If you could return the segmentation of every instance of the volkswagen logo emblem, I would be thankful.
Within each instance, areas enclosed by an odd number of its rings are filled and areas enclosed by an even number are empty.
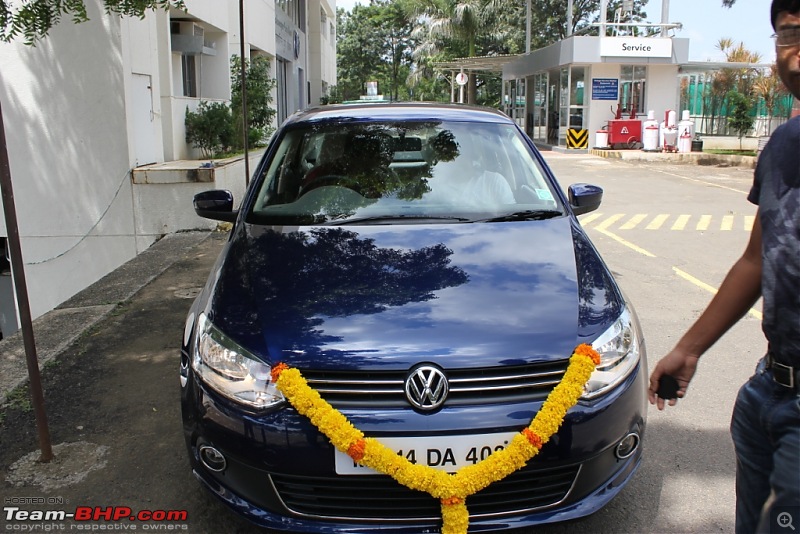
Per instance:
[[[420,410],[427,411],[436,410],[442,406],[448,394],[449,387],[447,379],[442,370],[431,365],[421,365],[411,370],[405,382],[405,390],[406,396],[411,405]]]

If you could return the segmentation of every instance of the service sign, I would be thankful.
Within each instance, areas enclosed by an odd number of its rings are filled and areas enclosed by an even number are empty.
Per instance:
[[[604,57],[672,57],[672,39],[656,37],[652,38],[630,37],[605,37],[600,39],[600,54]]]

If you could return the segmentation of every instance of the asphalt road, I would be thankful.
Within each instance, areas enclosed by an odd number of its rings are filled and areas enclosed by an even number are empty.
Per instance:
[[[44,489],[31,481],[15,485],[3,477],[0,488],[5,507],[16,505],[21,509],[72,510],[79,506],[98,507],[122,506],[137,510],[186,511],[187,520],[173,523],[174,530],[196,533],[253,533],[264,532],[235,516],[203,490],[190,473],[180,425],[178,379],[178,346],[191,296],[204,281],[225,236],[216,235],[192,250],[79,341],[43,373],[53,443],[80,443],[94,454],[86,464],[96,470],[64,487]],[[606,193],[601,209],[580,219],[640,314],[651,363],[668,351],[707,303],[712,292],[745,246],[755,208],[745,201],[753,171],[742,169],[620,162],[583,155],[549,153],[545,156],[563,185],[585,181],[602,186]],[[607,507],[585,519],[536,529],[536,533],[690,533],[733,532],[734,509],[734,460],[728,425],[736,390],[752,371],[765,346],[756,312],[742,321],[705,356],[686,399],[667,412],[650,411],[642,465],[628,486]],[[0,472],[8,474],[13,462],[37,448],[33,416],[21,400],[5,410],[0,429]],[[75,530],[75,523],[50,522],[50,531]],[[0,530],[19,531],[7,517],[0,517]],[[123,524],[140,531],[154,522]]]

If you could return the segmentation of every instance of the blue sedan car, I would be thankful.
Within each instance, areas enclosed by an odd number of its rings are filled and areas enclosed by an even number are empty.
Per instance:
[[[531,141],[511,119],[495,111],[454,105],[367,104],[322,107],[297,113],[274,136],[238,209],[229,191],[208,191],[195,196],[194,209],[203,217],[234,223],[229,239],[188,316],[181,354],[182,414],[189,456],[196,477],[227,505],[255,523],[275,531],[327,533],[437,533],[443,527],[439,501],[360,464],[341,451],[289,402],[275,382],[275,366],[282,363],[300,371],[312,389],[363,433],[411,462],[450,472],[481,462],[527,426],[562,379],[576,345],[590,344],[601,359],[557,432],[525,466],[468,497],[469,532],[499,531],[577,518],[597,511],[619,492],[640,464],[646,417],[646,360],[644,340],[634,312],[575,216],[598,208],[603,190],[588,184],[573,184],[564,193]]]

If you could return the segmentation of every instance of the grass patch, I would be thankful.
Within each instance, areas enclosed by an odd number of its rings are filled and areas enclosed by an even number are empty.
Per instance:
[[[704,149],[703,153],[726,155],[756,156],[757,155],[756,151],[750,150],[723,149]]]
[[[18,409],[24,412],[29,412],[33,410],[31,398],[28,389],[27,384],[17,387],[8,394],[4,408]]]

